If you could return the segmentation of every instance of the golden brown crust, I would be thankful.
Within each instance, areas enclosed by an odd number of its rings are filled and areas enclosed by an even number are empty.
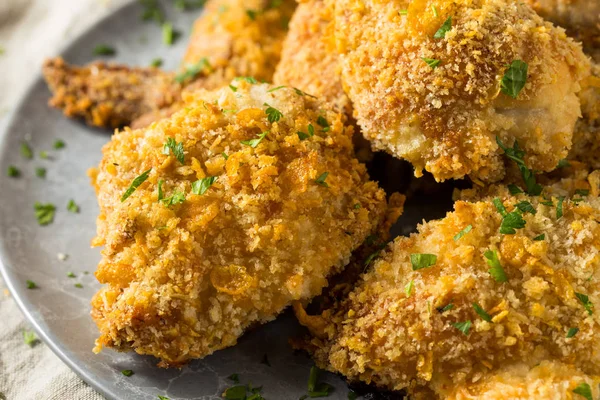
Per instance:
[[[582,90],[579,96],[581,101],[582,117],[578,120],[573,137],[573,146],[569,154],[569,158],[583,162],[596,169],[600,168],[600,65],[596,63],[592,63],[592,75],[585,79],[582,86]]]
[[[238,88],[235,92],[228,87],[214,92],[200,91],[188,96],[183,110],[142,130],[119,132],[103,149],[104,157],[98,169],[90,171],[101,209],[98,219],[98,235],[93,244],[105,247],[95,276],[106,285],[94,298],[92,314],[101,332],[96,350],[105,346],[152,355],[161,359],[163,365],[176,366],[233,344],[250,324],[269,321],[294,300],[305,300],[319,294],[329,275],[340,270],[348,261],[351,253],[383,221],[386,208],[385,193],[368,179],[365,167],[354,158],[351,138],[353,129],[344,125],[345,116],[330,110],[318,101],[288,88],[267,92],[274,87],[264,84],[252,85],[242,80],[231,83]],[[163,147],[167,138],[183,143],[185,158],[183,166],[173,155],[164,155]],[[185,193],[185,202],[168,207],[158,201],[158,180],[164,180],[162,188],[165,198],[179,191]],[[191,194],[191,183],[208,176],[219,177],[203,196]],[[149,178],[123,203],[119,200],[134,178],[150,168]],[[330,130],[315,129],[314,136],[301,141],[297,131],[307,131],[308,123],[316,127],[319,115],[329,122]],[[278,122],[268,123],[265,102],[284,114]],[[241,142],[268,130],[266,137],[254,148]],[[314,182],[323,172],[328,172],[325,186]]]
[[[485,181],[495,181],[503,178],[504,170],[495,135],[508,144],[517,139],[528,154],[527,162],[534,170],[552,170],[570,147],[574,124],[579,114],[579,103],[576,93],[589,65],[579,46],[565,36],[564,31],[544,21],[529,7],[517,1],[493,0],[425,0],[382,2],[371,0],[338,0],[336,4],[336,36],[342,63],[342,80],[347,94],[352,101],[356,118],[365,135],[375,147],[411,161],[418,174],[424,167],[439,180],[469,176]],[[527,84],[515,100],[500,91],[501,80],[509,64],[516,60],[524,60],[529,66]],[[442,40],[432,37],[448,17],[452,17],[452,28]],[[433,70],[421,57],[441,60],[439,66]]]
[[[443,398],[456,388],[463,387],[516,362],[524,361],[530,367],[546,359],[572,365],[583,373],[594,374],[600,369],[600,355],[592,350],[599,347],[600,269],[597,264],[600,257],[600,199],[591,196],[581,201],[564,200],[562,217],[558,218],[557,210],[558,198],[552,198],[554,206],[541,205],[542,199],[521,196],[504,198],[503,204],[511,213],[519,201],[530,201],[536,212],[522,214],[527,225],[513,234],[501,234],[499,230],[502,217],[491,200],[476,202],[456,202],[454,211],[442,219],[421,224],[418,234],[397,238],[385,251],[346,299],[323,313],[322,318],[328,322],[320,327],[321,336],[312,338],[308,346],[319,366],[345,375],[352,380],[360,380],[386,388],[418,390],[419,386],[428,386]],[[508,278],[507,282],[499,282],[491,276],[484,252],[494,250]],[[422,253],[437,255],[436,265],[414,271],[409,255]],[[462,334],[453,324],[468,321],[472,324],[468,335]],[[587,294],[591,303],[590,315],[575,293]],[[480,305],[492,318],[489,323],[476,312],[473,303]],[[473,229],[456,241],[454,236],[470,224]],[[574,338],[567,338],[567,331],[575,326],[580,330]],[[545,234],[544,240],[533,240],[541,234]],[[443,310],[450,303],[453,308]]]
[[[61,58],[54,58],[46,61],[43,67],[43,74],[53,95],[49,102],[51,106],[61,109],[67,117],[84,119],[88,125],[115,128],[128,124],[133,120],[147,113],[155,112],[169,106],[181,98],[181,85],[174,81],[174,74],[164,72],[156,68],[133,68],[121,65],[97,62],[81,67],[69,65]]]
[[[289,85],[295,87],[329,102],[339,110],[352,114],[351,105],[349,100],[344,92],[340,78],[339,59],[335,46],[333,18],[334,8],[334,2],[330,0],[311,0],[300,3],[290,23],[289,33],[283,44],[283,49],[280,62],[273,78],[274,83],[278,85]]]

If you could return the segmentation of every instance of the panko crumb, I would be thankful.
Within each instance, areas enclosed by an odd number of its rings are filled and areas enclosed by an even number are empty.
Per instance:
[[[94,296],[92,315],[100,331],[95,350],[105,347],[151,355],[161,359],[160,366],[178,366],[234,344],[249,325],[270,321],[293,301],[304,301],[319,294],[330,275],[341,270],[349,261],[351,254],[384,220],[386,212],[385,193],[369,179],[365,167],[354,158],[352,143],[352,127],[345,125],[345,116],[331,110],[321,102],[290,88],[275,90],[273,86],[240,79],[231,82],[231,86],[213,92],[200,91],[187,95],[185,107],[170,118],[154,123],[144,130],[126,130],[116,133],[103,150],[103,158],[98,168],[89,171],[100,205],[95,246],[105,246],[95,277],[106,286]],[[147,178],[122,202],[122,197],[131,183],[147,170]],[[184,163],[165,146],[168,138],[183,151]],[[212,179],[212,183],[202,195],[191,192],[204,179]],[[183,201],[168,202],[174,195]],[[328,129],[317,123],[327,121]]]

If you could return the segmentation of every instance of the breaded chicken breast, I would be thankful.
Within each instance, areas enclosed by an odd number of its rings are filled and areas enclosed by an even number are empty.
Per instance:
[[[95,277],[106,286],[94,296],[92,315],[100,331],[96,351],[108,347],[151,355],[161,359],[161,366],[177,366],[234,344],[248,326],[271,320],[294,300],[306,300],[320,293],[330,275],[340,270],[348,261],[351,254],[383,221],[386,210],[385,193],[369,179],[365,167],[353,157],[352,128],[344,124],[345,116],[331,110],[321,102],[293,89],[276,87],[243,79],[231,81],[231,86],[213,92],[199,91],[186,97],[183,110],[142,130],[125,130],[116,134],[104,148],[102,162],[91,173],[100,208],[95,246],[105,246]]]
[[[296,5],[294,0],[269,1],[261,0],[209,0],[202,15],[195,22],[190,42],[180,69],[176,74],[161,71],[157,68],[140,68],[97,62],[84,66],[71,66],[59,58],[47,60],[43,68],[43,74],[53,94],[49,104],[62,110],[67,117],[84,119],[89,125],[115,128],[130,124],[138,129],[156,120],[170,116],[181,107],[181,93],[184,87],[188,90],[203,88],[211,90],[222,87],[237,76],[250,76],[261,81],[271,81],[275,67],[279,61],[283,39],[287,32],[287,26]]]
[[[541,16],[566,29],[569,35],[574,37],[584,42],[585,47],[590,48],[598,47],[600,44],[600,3],[596,0],[526,0],[525,2],[531,5]]]
[[[408,237],[399,237],[384,250],[347,297],[320,315],[300,319],[315,335],[305,345],[320,367],[345,375],[352,381],[359,380],[393,390],[407,389],[411,394],[433,389],[440,400],[468,392],[480,381],[479,392],[498,390],[497,382],[508,379],[515,384],[512,393],[521,392],[526,399],[537,399],[536,394],[553,386],[565,375],[557,372],[542,372],[547,378],[540,382],[530,381],[537,372],[510,372],[514,363],[524,363],[530,368],[545,361],[570,365],[578,371],[566,384],[588,381],[584,374],[596,374],[600,369],[600,322],[598,315],[600,304],[600,198],[588,196],[582,199],[532,197],[522,194],[477,202],[456,201],[455,210],[442,219],[419,225],[419,232]],[[526,380],[516,380],[515,375],[529,375]],[[575,389],[567,385],[562,392]]]
[[[468,176],[483,181],[501,180],[505,172],[495,136],[510,144],[517,138],[528,153],[527,165],[542,172],[552,170],[567,154],[580,108],[577,96],[581,80],[589,73],[589,63],[579,45],[565,35],[564,31],[543,20],[528,6],[519,1],[493,0],[422,0],[389,2],[337,0],[335,20],[337,47],[341,55],[342,82],[354,108],[354,114],[364,134],[374,147],[411,162],[418,176],[424,168],[439,180]]]
[[[569,154],[569,158],[581,161],[589,165],[594,168],[600,168],[600,65],[596,63],[592,63],[592,75],[587,78],[583,83],[583,88],[580,94],[580,98],[582,111],[582,117],[578,120],[573,137],[573,146]]]
[[[273,78],[274,83],[296,87],[331,103],[338,109],[352,115],[351,104],[343,89],[340,76],[339,58],[335,47],[334,28],[333,20],[334,16],[334,0],[307,0],[300,3],[290,23],[289,32],[283,44],[283,49],[280,62]]]

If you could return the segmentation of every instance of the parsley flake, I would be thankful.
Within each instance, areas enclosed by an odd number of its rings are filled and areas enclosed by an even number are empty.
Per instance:
[[[253,139],[241,141],[241,144],[247,145],[253,148],[256,148],[268,134],[269,132],[270,131],[265,131]]]
[[[177,143],[173,138],[169,137],[163,147],[163,154],[168,155],[172,152],[173,154],[182,165],[185,161],[184,153],[183,142]]]
[[[67,146],[66,145],[64,141],[59,139],[55,141],[53,146],[55,150],[62,149]]]
[[[20,152],[22,156],[23,157],[27,159],[32,159],[33,157],[33,152],[30,146],[25,142],[21,143]]]
[[[434,69],[437,67],[438,67],[441,62],[441,60],[423,57],[420,58],[432,69]]]
[[[161,200],[161,201],[165,206],[169,207],[173,205],[180,204],[184,202],[186,197],[184,192],[176,190],[175,189],[172,195]]]
[[[501,264],[496,251],[494,250],[487,250],[484,254],[488,265],[491,267],[488,271],[493,278],[498,282],[507,282],[508,278]]]
[[[410,296],[413,290],[414,286],[414,280],[412,280],[407,284],[405,286],[405,292],[407,297],[411,297]]]
[[[228,400],[245,400],[246,398],[247,387],[243,385],[238,385],[240,386],[234,386],[227,389],[226,390],[224,394],[224,398]]]
[[[9,166],[7,170],[7,176],[15,178],[20,176],[20,170],[14,166]]]
[[[522,201],[518,203],[517,202],[516,206],[521,212],[526,213],[528,212],[535,215],[537,212],[537,211],[530,202],[526,201]]]
[[[77,288],[81,288],[79,289],[83,288],[83,285],[81,283],[77,283],[73,285]]]
[[[564,196],[560,196],[558,199],[558,203],[556,209],[556,216],[557,220],[561,218],[563,215],[563,205],[565,197]]]
[[[445,38],[446,33],[451,30],[452,26],[452,20],[451,16],[447,18],[447,19],[435,33],[433,37],[436,39],[441,39]]]
[[[577,189],[576,191],[575,189],[575,194],[585,197],[586,196],[588,196],[590,191],[586,189]]]
[[[157,396],[159,400],[170,400],[168,397],[160,395]]]
[[[319,116],[317,119],[317,124],[323,128],[323,132],[325,132],[329,131],[330,127],[329,123],[328,122],[323,116]]]
[[[128,188],[123,194],[120,200],[122,202],[124,202],[140,185],[146,181],[152,169],[152,167],[144,172],[134,179]]]
[[[239,377],[240,376],[236,373],[234,373],[227,377],[227,378],[235,383],[239,383],[240,382]]]
[[[410,255],[410,259],[412,266],[413,271],[414,271],[430,267],[436,264],[437,260],[437,256],[433,254],[424,254],[414,253]]]
[[[67,275],[68,278],[76,278],[76,275],[72,272],[68,272]]]
[[[453,326],[460,331],[465,335],[468,336],[470,329],[472,324],[470,320],[467,321],[454,323],[451,325]]]
[[[225,160],[228,160],[229,156],[224,152],[221,153],[223,154],[221,154]]]
[[[278,122],[283,116],[283,114],[278,110],[272,107],[268,104],[265,101],[264,105],[268,108],[264,111],[267,116],[268,121],[271,123]]]
[[[528,71],[528,64],[520,60],[514,60],[508,68],[503,77],[501,81],[501,91],[505,94],[515,99],[517,98],[519,93],[524,87],[526,83]]]
[[[513,184],[509,184],[508,187],[508,189],[511,195],[513,195],[522,194],[523,192],[519,187]]]
[[[513,148],[509,148],[504,145],[498,137],[496,137],[496,141],[499,146],[505,153],[507,157],[515,162],[518,166],[526,186],[526,191],[529,195],[536,196],[540,195],[542,191],[542,186],[537,183],[534,173],[526,166],[524,161],[525,151],[520,148],[517,141],[514,142]]]
[[[236,77],[235,80],[238,81],[242,80],[245,81],[250,84],[256,84],[259,82],[253,77],[246,76],[242,76],[240,77]]]
[[[134,373],[132,370],[122,370],[121,372],[124,376],[129,377],[135,374]]]
[[[283,88],[286,88],[286,86],[279,86],[268,90],[267,93],[269,93],[279,90]]]
[[[27,289],[34,289],[38,288],[38,287],[35,282],[34,282],[30,280],[26,280],[26,285]]]
[[[46,177],[46,169],[42,167],[37,167],[35,170],[36,176],[43,179]]]
[[[465,235],[470,232],[471,232],[472,228],[473,228],[472,225],[469,225],[467,226],[453,237],[453,239],[455,242],[459,240]]]
[[[23,339],[25,344],[31,347],[34,347],[39,341],[33,331],[23,331]]]
[[[192,183],[192,193],[196,195],[203,195],[212,185],[218,178],[219,177],[213,176],[209,176],[211,177],[206,177],[196,181]]]
[[[48,159],[49,157],[48,152],[46,151],[40,151],[39,155],[40,157],[40,158],[44,159]]]
[[[157,0],[140,0],[140,2],[144,8],[144,12],[142,14],[142,20],[149,21],[153,20],[161,25],[165,19],[163,12],[158,4]]]
[[[173,45],[176,40],[178,39],[181,34],[180,32],[174,29],[172,23],[168,22],[162,24],[162,35],[164,44],[168,45],[169,46]]]
[[[579,384],[572,392],[579,395],[583,397],[587,400],[593,400],[591,388],[589,384],[584,382],[584,383]]]
[[[539,235],[532,239],[535,241],[541,241],[545,240],[545,234],[541,234]]]
[[[571,328],[570,328],[567,333],[566,338],[571,338],[575,336],[579,331],[579,328],[575,327]]]
[[[319,185],[325,187],[329,187],[329,186],[326,181],[327,176],[328,178],[329,172],[323,172],[320,176],[316,178],[314,182]]]
[[[105,56],[112,56],[116,54],[116,50],[114,48],[104,44],[100,44],[95,47],[93,51],[94,55]]]
[[[207,58],[203,57],[198,63],[192,64],[188,64],[185,68],[183,72],[175,76],[175,81],[181,84],[189,80],[196,78],[199,74],[205,70],[212,71],[212,68]]]
[[[310,371],[309,378],[307,386],[308,392],[309,397],[313,398],[326,397],[335,389],[332,386],[324,382],[318,382],[319,369],[317,367],[313,366]]]
[[[67,205],[67,210],[72,213],[79,213],[80,209],[80,207],[76,204],[74,200],[70,199]]]
[[[443,307],[438,307],[437,310],[438,312],[442,313],[446,311],[452,310],[454,307],[453,303],[450,303]]]
[[[151,61],[150,66],[153,67],[157,68],[162,66],[163,64],[163,60],[160,58],[156,58]]]
[[[43,226],[48,225],[53,222],[54,217],[56,209],[54,205],[50,203],[44,204],[36,202],[34,206],[35,214],[39,225]]]
[[[569,167],[571,166],[569,161],[566,159],[561,159],[557,165],[557,168],[564,168]]]
[[[583,305],[588,314],[591,315],[593,314],[593,305],[589,299],[587,295],[575,292],[576,296]]]
[[[249,18],[250,20],[255,21],[257,16],[259,13],[258,11],[250,9],[246,9],[246,14]]]
[[[473,308],[474,308],[477,313],[484,321],[488,322],[492,322],[492,317],[477,303],[472,303]]]

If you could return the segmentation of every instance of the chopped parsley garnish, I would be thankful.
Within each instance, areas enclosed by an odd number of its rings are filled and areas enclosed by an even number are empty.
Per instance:
[[[168,22],[167,22],[162,25],[162,33],[164,45],[165,44],[169,46],[173,45],[176,40],[178,39],[181,34],[176,30],[173,27],[172,23]]]
[[[163,60],[160,58],[156,58],[151,61],[150,66],[153,67],[157,68],[162,66],[163,64]]]
[[[381,249],[378,250],[370,254],[365,261],[365,268],[368,267],[375,258],[378,257],[381,252]]]
[[[175,2],[175,6],[178,10],[183,11],[196,9],[202,7],[203,7],[206,2],[206,0],[176,0]]]
[[[576,191],[575,189],[575,194],[585,197],[586,196],[588,196],[590,191],[586,189],[577,189]]]
[[[20,175],[20,170],[14,166],[9,166],[7,170],[7,176],[12,177],[19,177]]]
[[[501,81],[501,91],[505,94],[515,99],[517,98],[519,93],[524,87],[526,83],[528,71],[528,64],[520,60],[514,60],[508,68],[503,77]]]
[[[488,264],[491,268],[488,271],[493,278],[498,282],[507,282],[508,278],[501,264],[496,251],[494,250],[487,250],[484,255]]]
[[[39,155],[40,157],[40,158],[44,159],[48,159],[49,157],[48,152],[46,151],[40,151]]]
[[[413,271],[414,271],[430,267],[436,264],[437,260],[437,256],[433,254],[424,254],[414,253],[410,255],[410,259],[412,266]]]
[[[588,383],[582,382],[584,383],[579,384],[572,392],[579,395],[583,397],[587,400],[593,400],[591,387]]]
[[[258,82],[255,78],[247,76],[243,76],[239,77],[236,77],[235,80],[238,81],[242,80],[247,82],[248,83],[253,84],[257,84]]]
[[[561,159],[557,165],[557,168],[562,168],[569,167],[571,166],[568,160],[566,159]]]
[[[268,107],[266,108],[265,113],[269,122],[272,123],[279,121],[283,116],[283,114],[278,110],[272,107],[268,104],[265,101],[264,106]]]
[[[360,209],[362,207],[360,203],[355,203],[357,204],[354,204],[353,208],[356,209]]]
[[[506,147],[501,141],[499,137],[496,137],[496,141],[499,146],[504,151],[506,156],[515,162],[518,166],[526,186],[526,191],[529,195],[536,196],[540,195],[542,191],[542,186],[537,183],[534,173],[526,166],[524,161],[525,151],[520,148],[517,141],[514,142],[513,148]]]
[[[271,89],[266,92],[269,93],[279,90],[283,88],[286,88],[286,86],[278,86],[276,87]]]
[[[405,292],[407,297],[411,297],[410,296],[413,290],[414,286],[414,280],[412,280],[407,284],[405,286]]]
[[[170,400],[168,397],[160,395],[157,396],[159,400]]]
[[[37,167],[35,170],[36,176],[43,179],[46,177],[46,169],[42,167]]]
[[[268,358],[268,355],[265,353],[263,356],[262,360],[259,362],[262,364],[264,364],[270,367],[271,367],[271,365]]]
[[[523,192],[519,187],[513,184],[509,184],[508,187],[508,189],[511,195],[513,195],[522,194]]]
[[[438,17],[439,16],[437,8],[436,9],[435,5],[432,5],[432,10],[435,17]]]
[[[454,323],[451,325],[453,326],[464,334],[468,336],[470,329],[472,324],[470,320],[467,321]]]
[[[545,240],[545,234],[541,234],[539,235],[532,239],[535,241],[541,241]]]
[[[68,272],[67,275],[67,277],[72,278],[76,278],[76,275],[72,272]]]
[[[521,212],[526,213],[528,212],[535,215],[537,212],[537,211],[530,202],[526,201],[522,201],[518,203],[517,202],[516,206]]]
[[[116,54],[116,50],[114,48],[104,44],[100,44],[95,47],[93,51],[94,55],[106,56],[112,56]]]
[[[437,308],[438,312],[442,313],[446,311],[448,311],[454,308],[454,307],[453,303],[450,303],[443,307],[439,307]]]
[[[309,94],[297,88],[293,88],[293,89],[297,95],[302,96],[306,96],[314,98],[318,98],[317,97]]]
[[[207,57],[203,57],[199,62],[194,64],[190,64],[186,66],[183,72],[175,76],[175,81],[179,83],[183,83],[189,80],[196,78],[202,71],[206,70],[211,71],[212,69]]]
[[[238,88],[230,84],[229,83],[229,87],[233,92],[237,92],[237,90]]]
[[[196,195],[203,195],[212,185],[218,178],[219,177],[212,176],[210,177],[206,177],[196,181],[192,183],[192,193]]]
[[[476,303],[472,303],[473,308],[474,308],[477,313],[484,321],[488,322],[492,322],[492,318],[480,305]]]
[[[311,124],[310,123],[307,127],[308,134],[300,131],[297,131],[297,134],[300,140],[302,141],[314,136],[314,126]]]
[[[563,210],[564,196],[560,196],[558,199],[558,203],[556,209],[556,216],[557,220],[561,218],[563,215]]]
[[[317,124],[323,128],[323,132],[325,132],[329,131],[330,127],[329,123],[328,122],[323,116],[319,116],[317,119]]]
[[[399,15],[408,15],[408,10],[400,10],[399,13]]]
[[[54,217],[56,209],[54,205],[50,203],[44,204],[36,202],[34,206],[35,214],[39,225],[44,226],[49,224],[53,222]]]
[[[176,190],[175,189],[172,195],[161,200],[161,201],[164,205],[168,207],[173,205],[180,204],[184,202],[186,197],[184,192]]]
[[[20,150],[21,155],[25,158],[28,159],[32,159],[33,157],[33,152],[30,146],[25,142],[24,141],[21,145]]]
[[[163,154],[168,155],[172,152],[173,154],[181,164],[185,164],[184,150],[183,146],[183,142],[176,143],[175,139],[169,137],[163,147]]]
[[[254,10],[250,9],[246,9],[246,15],[251,19],[249,20],[255,21],[257,16],[259,13],[259,11]]]
[[[497,197],[493,199],[493,203],[495,206],[497,210],[501,215],[503,217],[505,217],[507,214],[506,208],[504,206],[502,202],[499,198],[498,199]]]
[[[329,172],[323,172],[320,176],[316,178],[314,182],[319,185],[324,187],[328,187],[329,186],[326,181],[327,176],[328,178]]]
[[[159,5],[157,0],[139,0],[141,4],[144,7],[144,11],[142,15],[142,20],[146,21],[150,21],[152,20],[160,24],[164,22],[165,18],[163,13]]]
[[[500,233],[505,234],[515,234],[517,229],[521,229],[525,227],[526,221],[522,217],[520,209],[518,209],[512,212],[508,213],[505,208],[502,202],[499,198],[494,198],[493,203],[498,211],[503,217],[500,228]]]
[[[465,234],[469,233],[472,229],[473,228],[472,225],[469,225],[467,226],[453,237],[453,239],[455,242],[462,238]]]
[[[435,69],[441,62],[441,60],[434,59],[430,58],[422,57],[421,58],[427,65],[433,69]]]
[[[133,375],[135,373],[131,370],[122,370],[121,372],[124,376],[129,377]]]
[[[242,144],[247,145],[253,148],[256,148],[267,135],[268,135],[269,131],[265,131],[253,139],[241,141]]]
[[[570,328],[567,333],[566,338],[571,338],[575,336],[579,331],[579,328],[575,327],[571,328]]]
[[[589,299],[587,295],[575,292],[576,296],[583,305],[588,314],[591,315],[593,314],[593,305]]]
[[[452,20],[451,15],[441,26],[435,33],[433,37],[436,39],[441,39],[445,38],[446,33],[451,30],[452,26]]]
[[[229,156],[224,152],[221,153],[223,154],[221,154],[225,160],[228,160]]]
[[[160,202],[164,199],[164,195],[163,188],[164,181],[163,179],[159,179],[158,184],[158,199],[156,199]]]
[[[239,377],[240,376],[236,373],[234,373],[227,377],[227,378],[235,383],[239,383],[240,382]]]
[[[226,389],[226,390],[224,394],[224,398],[228,400],[245,400],[246,398],[247,387],[244,385],[238,385],[240,386],[236,386]]]
[[[318,382],[319,369],[317,367],[313,366],[310,371],[309,378],[307,386],[308,392],[309,397],[313,398],[326,397],[335,389],[332,386],[324,382]]]
[[[38,288],[38,287],[35,282],[34,282],[30,280],[26,280],[26,285],[28,289],[33,289]]]
[[[31,347],[33,347],[38,341],[38,340],[34,332],[32,331],[23,331],[23,339],[25,344]]]
[[[62,149],[67,146],[66,145],[64,141],[59,139],[55,141],[53,146],[55,150]]]
[[[549,201],[544,201],[540,202],[540,204],[551,207],[555,205],[553,203],[550,199]]]
[[[75,285],[74,283],[74,287],[82,289],[80,288],[83,288],[83,285],[80,283],[76,283]]]
[[[152,169],[152,167],[144,172],[134,179],[128,188],[123,194],[120,200],[122,202],[123,202],[143,183],[147,180]]]
[[[79,213],[80,209],[78,205],[76,204],[74,200],[70,199],[67,205],[67,210],[72,213]]]

